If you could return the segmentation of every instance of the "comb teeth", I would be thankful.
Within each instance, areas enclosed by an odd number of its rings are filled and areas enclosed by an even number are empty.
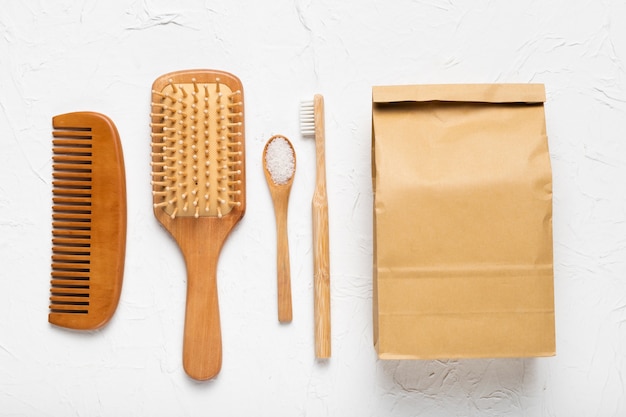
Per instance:
[[[53,131],[53,201],[52,278],[51,283],[50,312],[55,313],[88,314],[90,305],[90,278],[92,187],[92,136],[90,128],[77,128],[77,129]]]
[[[179,83],[171,79],[159,91],[153,90],[152,115],[152,179],[154,207],[162,209],[173,219],[177,217],[221,217],[242,204],[240,186],[243,173],[243,128],[242,95],[240,90],[232,91],[228,85],[220,82],[219,77],[209,82],[198,82],[194,77]]]

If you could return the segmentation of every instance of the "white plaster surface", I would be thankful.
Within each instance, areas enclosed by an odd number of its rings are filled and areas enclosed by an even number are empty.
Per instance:
[[[0,17],[0,416],[9,416],[611,416],[626,416],[626,1],[590,1],[459,1],[455,0],[341,1],[68,1],[3,1]],[[372,198],[370,174],[371,88],[374,84],[536,82],[547,85],[546,117],[554,180],[554,227],[557,357],[536,359],[421,361],[378,361],[372,345]],[[181,362],[186,273],[178,247],[152,216],[150,188],[149,104],[151,82],[162,73],[189,68],[215,68],[239,75],[246,93],[247,214],[223,247],[218,274],[224,345],[223,369],[216,380],[198,383],[186,377]],[[79,333],[53,327],[47,322],[50,266],[51,207],[51,116],[77,110],[97,111],[112,117],[121,135],[127,171],[128,231],[125,277],[119,308],[111,322],[99,332]],[[312,266],[310,203],[314,180],[314,142],[299,135],[298,108],[300,100],[311,99],[314,93],[325,94],[331,251],[333,355],[329,362],[316,362],[313,349]],[[275,133],[291,138],[298,156],[289,217],[294,310],[293,323],[280,326],[276,313],[274,217],[261,165],[264,142]]]

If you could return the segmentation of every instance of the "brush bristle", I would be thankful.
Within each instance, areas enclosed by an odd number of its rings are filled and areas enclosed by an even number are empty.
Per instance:
[[[300,125],[301,135],[306,136],[314,136],[315,134],[314,104],[314,100],[310,100],[306,101],[302,101],[300,105]]]
[[[152,180],[155,209],[160,207],[173,219],[177,217],[222,217],[241,204],[241,184],[243,161],[242,143],[243,127],[242,98],[241,90],[233,91],[218,79],[214,82],[202,83],[193,78],[182,82],[168,82],[161,91],[153,91],[152,136]]]

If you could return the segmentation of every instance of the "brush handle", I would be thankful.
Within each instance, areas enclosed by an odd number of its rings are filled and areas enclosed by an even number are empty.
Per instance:
[[[324,103],[322,95],[317,94],[314,99],[315,140],[316,146],[316,181],[312,204],[313,236],[314,278],[314,304],[315,350],[317,358],[329,358],[331,354],[330,288],[329,230],[328,205],[326,185]]]
[[[183,367],[188,375],[197,380],[206,380],[212,378],[218,374],[221,368],[222,360],[222,344],[217,285],[217,265],[220,249],[213,245],[206,245],[206,237],[198,244],[192,244],[183,249],[187,271],[187,290],[183,345]]]
[[[217,283],[217,269],[219,256],[225,240],[240,217],[228,215],[221,219],[213,217],[201,217],[197,219],[191,217],[171,219],[163,210],[155,209],[156,216],[178,243],[185,260],[187,275],[187,286],[185,319],[183,341],[183,367],[190,377],[197,380],[206,380],[214,377],[220,372],[222,361],[222,343]]]

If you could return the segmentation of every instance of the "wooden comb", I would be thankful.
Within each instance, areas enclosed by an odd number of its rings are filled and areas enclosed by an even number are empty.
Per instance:
[[[53,166],[52,271],[49,322],[59,326],[73,329],[90,330],[99,328],[109,321],[117,307],[121,291],[124,267],[126,238],[126,192],[124,162],[119,135],[114,124],[107,116],[92,112],[74,112],[53,117]]]
[[[183,367],[189,376],[198,380],[211,379],[220,372],[222,360],[222,343],[217,288],[217,263],[223,243],[245,211],[244,119],[243,108],[243,90],[240,80],[230,73],[212,70],[188,70],[165,74],[154,81],[152,88],[152,180],[154,213],[157,219],[174,238],[182,251],[185,260],[187,273],[187,292],[183,346]]]

